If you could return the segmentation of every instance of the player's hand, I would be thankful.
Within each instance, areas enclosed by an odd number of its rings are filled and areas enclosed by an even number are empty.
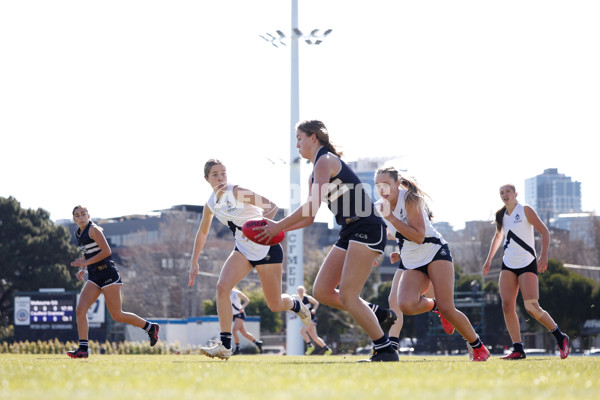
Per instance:
[[[85,261],[85,259],[77,259],[72,262],[71,261],[71,266],[74,267],[84,267],[86,266]]]
[[[199,272],[199,266],[197,262],[192,262],[190,268],[189,272],[189,276],[188,287],[190,287],[194,285],[195,279]]]
[[[77,275],[77,279],[79,280],[83,280],[83,275],[84,275],[86,271],[87,270],[83,269],[79,271],[78,271]]]
[[[489,272],[491,267],[491,261],[490,263],[489,261],[485,263],[483,267],[483,273],[485,277]]]
[[[278,227],[277,222],[265,218],[266,224],[265,226],[253,228],[254,231],[259,231],[260,233],[256,235],[256,238],[259,243],[268,243],[274,237],[282,231]]]
[[[548,264],[548,257],[543,255],[539,257],[538,262],[538,271],[539,273],[543,273],[547,270]]]
[[[393,264],[400,261],[401,259],[400,253],[396,252],[392,252],[390,255],[390,262]]]
[[[391,215],[391,206],[388,200],[384,198],[381,198],[378,203],[378,211],[383,218],[388,219]]]

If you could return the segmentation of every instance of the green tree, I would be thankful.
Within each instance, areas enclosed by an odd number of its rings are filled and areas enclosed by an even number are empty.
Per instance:
[[[70,262],[78,256],[79,252],[76,246],[70,244],[70,235],[65,227],[56,225],[50,220],[48,212],[42,209],[23,209],[14,197],[5,198],[0,196],[0,326],[5,327],[12,323],[13,311],[13,297],[15,292],[22,291],[36,291],[40,288],[64,288],[68,290],[76,289],[82,285],[76,278],[77,269],[69,267]]]
[[[548,311],[560,328],[572,337],[578,336],[582,323],[586,320],[600,318],[600,293],[599,284],[591,279],[582,276],[566,269],[560,261],[551,258],[548,265],[548,270],[544,273],[539,275],[540,297],[540,303],[543,308]]]

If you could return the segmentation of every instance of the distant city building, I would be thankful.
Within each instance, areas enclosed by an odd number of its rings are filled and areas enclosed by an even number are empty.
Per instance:
[[[361,181],[365,190],[374,202],[379,198],[376,192],[374,175],[378,168],[382,167],[386,161],[387,161],[391,158],[382,157],[380,158],[366,158],[353,161],[347,162],[348,166],[354,171]]]
[[[581,212],[582,203],[581,194],[581,183],[573,180],[569,177],[559,173],[557,168],[544,169],[544,173],[525,180],[525,202],[530,205],[535,209],[542,220],[547,224],[554,218],[563,213],[576,213]]]
[[[550,226],[564,230],[569,231],[569,239],[573,241],[578,240],[582,241],[586,247],[591,247],[595,245],[595,232],[594,225],[595,221],[600,221],[600,217],[594,215],[594,213],[588,212],[583,212],[577,213],[560,214],[550,220]]]

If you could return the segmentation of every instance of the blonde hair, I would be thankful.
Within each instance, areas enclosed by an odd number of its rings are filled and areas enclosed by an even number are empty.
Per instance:
[[[211,168],[215,165],[222,165],[224,166],[223,162],[217,159],[210,159],[205,163],[204,168],[204,177],[207,179]]]
[[[499,231],[502,230],[503,226],[503,218],[505,213],[507,209],[505,205],[499,209],[495,214],[495,221],[497,232],[501,232]],[[516,188],[514,184],[507,184],[499,186],[502,187],[507,186],[510,188],[516,193]]]

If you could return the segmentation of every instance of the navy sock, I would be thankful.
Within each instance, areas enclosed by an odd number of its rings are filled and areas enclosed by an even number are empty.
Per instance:
[[[391,344],[389,339],[386,334],[379,339],[373,341],[373,349],[378,352],[385,351],[393,351],[391,347]]]
[[[523,344],[520,342],[516,343],[513,343],[513,350],[516,352],[524,353],[524,351]]]
[[[562,345],[562,340],[564,339],[565,335],[561,331],[557,325],[555,329],[551,331],[550,331],[554,336],[559,344]]]
[[[397,351],[399,348],[399,338],[397,337],[389,337],[389,340],[392,347],[394,349]]]
[[[382,308],[381,307],[377,305],[372,303],[368,303],[368,305],[372,310],[375,314],[379,322],[384,321],[387,316],[387,310]]]
[[[477,337],[477,339],[473,342],[468,344],[474,349],[478,348],[482,346],[482,343],[479,337]]]
[[[301,306],[300,305],[300,301],[295,299],[293,299],[293,306],[290,310],[296,313],[299,311],[300,311]]]
[[[232,334],[229,332],[221,332],[220,335],[221,342],[225,348],[230,349],[231,349],[231,344]]]
[[[88,352],[89,344],[88,340],[79,340],[79,349],[83,351]]]
[[[144,326],[143,329],[147,332],[149,332],[151,328],[152,324],[148,321],[146,321]]]

